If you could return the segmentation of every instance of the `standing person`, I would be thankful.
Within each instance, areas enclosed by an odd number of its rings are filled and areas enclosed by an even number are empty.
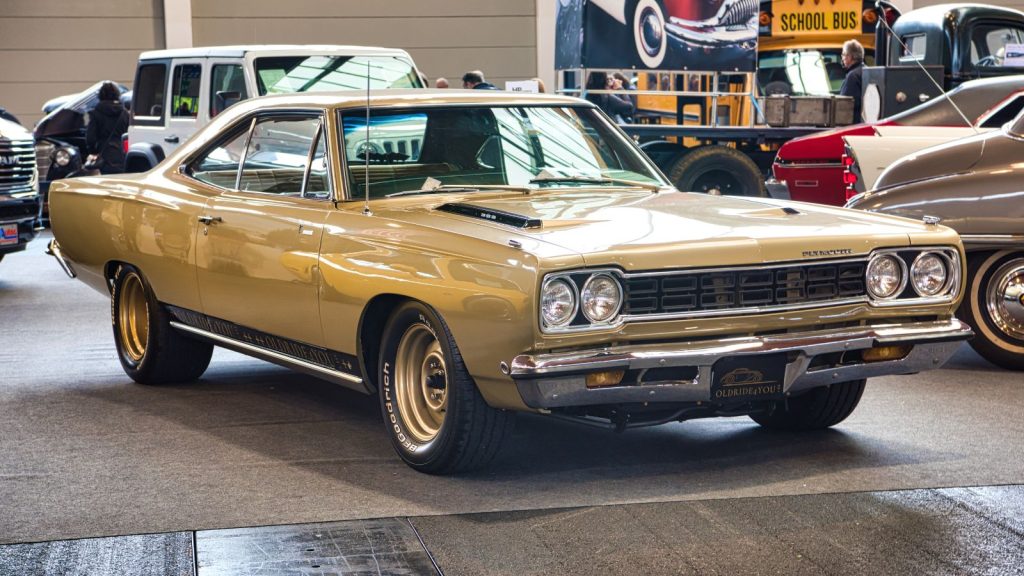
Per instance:
[[[441,89],[445,89],[449,88],[449,83],[447,79],[443,77],[438,77],[435,82],[435,88]]]
[[[98,170],[103,174],[120,173],[124,171],[125,155],[122,143],[122,137],[127,130],[129,121],[128,115],[120,101],[120,92],[114,83],[107,81],[102,84],[99,93],[99,102],[93,110],[89,111],[89,123],[87,128],[86,143],[88,158],[85,164],[86,169]]]
[[[862,78],[864,63],[864,47],[856,40],[849,40],[844,43],[841,55],[843,67],[847,72],[840,90],[840,95],[854,97],[854,123],[862,122],[861,113],[863,93]]]
[[[636,88],[633,84],[630,79],[620,72],[615,72],[611,75],[616,81],[612,89],[631,91],[636,91]],[[634,112],[636,111],[638,103],[638,97],[634,94],[626,94],[625,96],[632,104]],[[632,115],[631,113],[629,121],[632,121]],[[621,98],[624,95],[620,95]]]
[[[629,99],[615,94],[593,94],[587,93],[586,99],[595,104],[609,116],[617,122],[622,122],[633,115],[634,107]],[[615,83],[614,78],[610,78],[605,72],[591,72],[588,77],[585,90],[605,90],[612,89]]]
[[[487,82],[486,81],[482,72],[478,70],[465,73],[462,78],[463,88],[470,89],[477,89],[498,90],[495,86]]]

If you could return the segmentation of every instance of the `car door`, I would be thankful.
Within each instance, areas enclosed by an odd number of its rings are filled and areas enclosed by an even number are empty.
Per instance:
[[[204,61],[200,59],[175,59],[169,76],[170,80],[166,103],[166,123],[161,139],[154,142],[163,147],[164,152],[168,155],[187,139],[200,127],[209,122],[209,114],[202,108],[200,100],[204,90],[204,84],[209,84],[204,79]]]
[[[320,278],[318,255],[326,215],[332,206],[328,177],[316,164],[321,161],[323,125],[321,112],[296,111],[254,117],[244,142],[235,137],[207,160],[192,164],[192,176],[225,189],[208,201],[197,240],[197,275],[203,312],[211,318],[223,320],[248,330],[242,339],[261,338],[261,333],[316,346],[322,345],[323,335],[319,319],[318,290]],[[281,340],[271,339],[266,347],[281,349]],[[230,171],[232,157],[237,167],[239,157],[244,158],[234,174]],[[228,158],[227,170],[219,169],[218,162]],[[314,165],[310,175],[310,160]]]

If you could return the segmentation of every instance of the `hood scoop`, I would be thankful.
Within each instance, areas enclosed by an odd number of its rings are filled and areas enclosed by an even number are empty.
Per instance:
[[[522,229],[533,229],[542,227],[542,220],[510,212],[463,203],[446,203],[436,208],[436,210],[484,220]]]

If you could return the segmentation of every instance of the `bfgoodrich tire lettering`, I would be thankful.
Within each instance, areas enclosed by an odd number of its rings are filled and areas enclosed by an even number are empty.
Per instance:
[[[1005,288],[1013,288],[1014,281],[1021,279],[1020,273],[1024,268],[1024,252],[1000,251],[992,253],[972,253],[968,255],[967,278],[967,292],[958,311],[958,316],[971,327],[976,336],[969,343],[980,355],[1000,367],[1016,370],[1024,370],[1024,323],[1020,322],[1024,309],[1024,303],[1019,296],[1008,300]]]
[[[777,402],[767,412],[750,415],[754,421],[767,428],[793,431],[822,429],[836,425],[849,416],[857,406],[862,396],[867,381],[862,379],[853,381],[835,383],[829,386],[817,388],[801,395]]]
[[[460,353],[445,323],[430,307],[418,302],[407,302],[393,312],[383,333],[378,378],[381,411],[391,440],[400,457],[413,468],[428,473],[444,474],[466,471],[484,466],[492,460],[511,431],[514,416],[509,412],[493,409],[482,398],[464,364]]]
[[[118,356],[124,370],[135,381],[144,384],[157,384],[192,381],[199,378],[208,366],[211,358],[213,345],[185,337],[171,327],[169,314],[156,300],[148,283],[138,269],[129,265],[120,265],[115,273],[111,298],[112,325]]]

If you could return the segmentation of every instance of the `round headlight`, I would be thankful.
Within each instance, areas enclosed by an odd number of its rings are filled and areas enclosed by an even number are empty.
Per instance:
[[[919,255],[912,264],[910,271],[911,280],[914,288],[918,295],[928,297],[937,295],[946,287],[949,274],[947,263],[945,258],[935,252],[926,252]]]
[[[541,312],[544,322],[549,326],[556,327],[568,324],[574,317],[577,309],[576,294],[574,287],[570,285],[568,281],[563,279],[554,279],[544,284],[542,291],[541,304]]]
[[[71,162],[72,156],[71,152],[66,148],[62,147],[56,149],[54,153],[54,163],[61,167],[65,167]]]
[[[620,285],[611,275],[601,273],[591,276],[584,285],[581,295],[581,309],[588,320],[596,323],[605,322],[613,318],[619,311],[622,301],[622,291]]]
[[[866,270],[866,285],[869,293],[875,298],[886,299],[897,296],[905,286],[906,282],[903,271],[904,263],[893,255],[882,255],[871,260]]]

